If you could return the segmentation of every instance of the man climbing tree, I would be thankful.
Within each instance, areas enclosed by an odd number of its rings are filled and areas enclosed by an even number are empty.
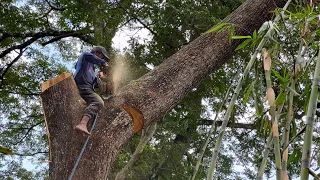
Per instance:
[[[102,98],[96,93],[95,93],[94,89],[97,83],[97,77],[96,77],[94,64],[100,65],[104,67],[104,68],[108,68],[108,63],[104,60],[110,60],[108,53],[104,47],[100,46],[96,46],[89,52],[83,52],[78,59],[76,66],[76,71],[74,75],[75,80],[81,97],[86,101],[87,105],[86,109],[81,121],[75,128],[80,131],[84,132],[87,134],[91,134],[87,129],[87,125],[88,121],[94,117],[101,109],[104,105]]]

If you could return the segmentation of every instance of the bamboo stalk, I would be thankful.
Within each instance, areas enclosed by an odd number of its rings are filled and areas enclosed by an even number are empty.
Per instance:
[[[269,152],[272,149],[271,146],[273,143],[273,136],[272,131],[271,131],[269,136],[267,140],[267,143],[264,150],[263,157],[263,158],[260,165],[257,177],[256,179],[258,180],[262,180],[268,158]],[[277,114],[277,118],[281,113],[284,105],[284,101],[278,109]],[[287,89],[286,90],[287,92]]]
[[[286,147],[283,149],[282,158],[282,176],[285,177],[284,180],[288,180],[287,170],[288,152],[289,140],[290,136],[290,126],[291,122],[293,119],[293,115],[294,111],[293,106],[293,98],[294,94],[291,90],[289,94],[288,108],[287,117],[285,125],[284,142],[283,147]],[[299,70],[300,69],[295,69],[299,67],[298,66],[296,67],[297,64],[294,64],[294,68],[295,67],[292,73],[291,83],[290,85],[291,89],[295,91],[296,75]],[[304,43],[302,39],[301,38],[300,42],[298,54],[298,60],[299,60],[304,52],[302,52],[303,43]]]
[[[267,39],[266,36],[265,36],[260,43],[255,52],[244,71],[243,75],[240,79],[237,86],[235,91],[230,102],[230,104],[225,115],[217,140],[214,150],[211,160],[211,161],[207,176],[207,180],[211,180],[213,179],[214,171],[216,164],[216,162],[221,144],[223,135],[232,111],[236,100],[244,82],[244,80],[248,74],[251,68],[255,61],[256,57],[258,53],[262,48]]]
[[[271,131],[269,136],[267,142],[265,149],[263,153],[263,158],[259,168],[258,174],[256,179],[258,180],[262,180],[266,165],[269,153],[270,149],[271,151],[271,147],[273,140],[273,136],[272,131]]]
[[[318,59],[316,63],[316,67],[315,69],[314,76],[311,93],[309,100],[307,116],[306,130],[304,140],[302,156],[301,173],[301,180],[308,180],[309,178],[310,157],[311,153],[312,137],[313,129],[313,125],[315,121],[314,118],[316,110],[317,102],[318,98],[318,94],[320,70],[320,57],[318,53]]]
[[[221,103],[219,108],[217,112],[216,113],[215,117],[211,126],[210,130],[209,130],[207,138],[199,154],[198,161],[197,161],[195,169],[192,178],[191,176],[191,180],[194,180],[196,176],[202,160],[203,156],[208,145],[210,141],[210,138],[212,134],[216,128],[216,120],[219,114],[222,110],[223,106],[225,103],[229,95],[229,92],[232,86],[229,86],[229,87],[222,102]],[[237,77],[239,73],[237,73],[235,77]]]
[[[271,33],[273,32],[273,28],[269,28],[269,29],[260,42],[251,58],[244,71],[243,75],[239,80],[238,84],[231,100],[223,121],[215,146],[211,160],[210,166],[207,175],[207,180],[211,180],[213,179],[214,171],[215,168],[218,155],[222,140],[223,134],[224,136],[225,129],[228,123],[229,118],[233,109],[235,102],[244,83],[244,81],[248,74],[255,61],[258,54],[259,53],[269,37],[271,37]],[[291,0],[288,0],[284,7],[283,6],[283,11],[285,11],[291,2]],[[274,22],[278,22],[280,20],[282,13],[281,13],[276,16]]]
[[[267,97],[266,95],[270,108],[270,112],[272,123],[272,130],[273,138],[274,150],[276,165],[277,171],[276,169],[276,174],[277,180],[281,180],[282,179],[281,166],[281,160],[280,149],[279,140],[278,121],[276,115],[275,96],[274,91],[272,86],[271,75],[271,58],[269,55],[268,51],[264,50],[263,55],[264,53],[264,67],[266,80],[267,88]]]

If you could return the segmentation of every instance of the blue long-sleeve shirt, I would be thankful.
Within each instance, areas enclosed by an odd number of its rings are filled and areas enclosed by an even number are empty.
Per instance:
[[[83,52],[79,57],[75,67],[76,68],[76,72],[74,74],[75,81],[77,85],[89,85],[94,86],[96,82],[96,75],[94,65],[95,64],[99,65],[104,66],[106,62],[104,60],[93,54],[88,52]]]

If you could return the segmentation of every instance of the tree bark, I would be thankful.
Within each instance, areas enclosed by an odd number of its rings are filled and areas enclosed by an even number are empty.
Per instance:
[[[153,122],[157,121],[183,99],[190,90],[198,85],[204,77],[218,69],[234,55],[235,49],[242,41],[236,40],[229,44],[228,39],[228,30],[225,30],[220,33],[206,33],[195,40],[170,57],[152,71],[148,73],[139,79],[119,89],[113,97],[105,101],[105,106],[100,113],[96,126],[91,136],[89,143],[79,164],[73,179],[105,180],[114,161],[119,151],[134,135],[132,119],[139,124],[139,120],[143,120],[143,124],[148,125]],[[85,106],[80,101],[81,99],[78,93],[76,86],[72,77],[68,77],[47,89],[41,94],[42,102],[50,134],[52,157],[52,161],[49,166],[49,172],[50,180],[59,180],[68,178],[79,154],[85,139],[80,133],[73,130],[73,126],[79,122]],[[242,5],[224,20],[223,22],[231,23],[235,25],[236,35],[251,35],[253,31],[258,29],[263,23],[273,17],[270,11],[283,6],[286,1],[280,0],[249,0]]]

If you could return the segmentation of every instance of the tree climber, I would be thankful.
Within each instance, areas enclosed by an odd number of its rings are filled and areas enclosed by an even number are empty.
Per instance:
[[[97,85],[97,76],[96,76],[94,64],[102,66],[106,69],[109,67],[107,63],[110,59],[108,53],[104,47],[100,46],[96,46],[89,52],[83,52],[78,59],[75,67],[76,71],[74,74],[74,78],[78,88],[81,97],[86,101],[87,105],[81,121],[75,128],[76,129],[90,135],[90,133],[87,128],[87,124],[90,119],[94,119],[94,116],[101,110],[104,105],[103,99],[96,93],[95,93],[94,89]]]

